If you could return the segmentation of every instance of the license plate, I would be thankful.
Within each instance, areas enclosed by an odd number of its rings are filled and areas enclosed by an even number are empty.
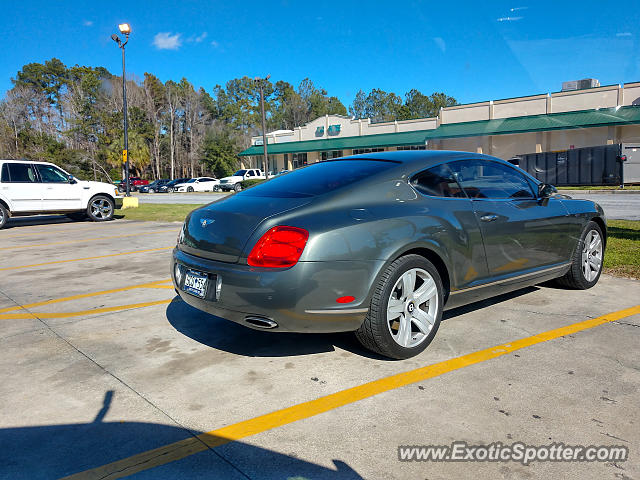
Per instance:
[[[185,292],[203,299],[206,295],[208,283],[208,279],[206,275],[191,270],[186,273],[183,288]]]

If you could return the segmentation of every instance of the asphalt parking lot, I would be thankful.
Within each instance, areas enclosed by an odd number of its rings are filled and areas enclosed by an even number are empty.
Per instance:
[[[445,313],[438,335],[423,355],[404,361],[388,361],[363,350],[349,334],[307,335],[253,331],[190,308],[177,298],[169,280],[169,257],[180,227],[178,223],[115,221],[100,224],[31,219],[0,232],[0,319],[2,326],[0,343],[0,478],[118,478],[129,475],[138,478],[304,479],[333,478],[357,479],[542,478],[640,479],[640,282],[603,275],[597,287],[587,291],[568,291],[544,285]],[[532,445],[621,445],[629,448],[629,460],[622,462],[535,462],[527,466],[514,462],[399,462],[399,445],[447,445],[456,440],[474,444],[523,442]]]

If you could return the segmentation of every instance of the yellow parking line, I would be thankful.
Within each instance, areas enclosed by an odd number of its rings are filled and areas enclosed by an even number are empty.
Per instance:
[[[170,246],[168,247],[162,247],[150,249],[147,249],[111,254],[74,259],[53,261],[34,264],[8,267],[0,268],[0,271],[12,270],[37,267],[55,264],[75,262],[79,261],[90,260],[113,257],[117,256],[134,254],[167,250],[175,247]]]
[[[132,237],[136,236],[158,234],[165,233],[178,232],[178,230],[172,230],[155,231],[151,232],[134,233],[118,235],[100,237],[84,239],[63,241],[54,242],[37,244],[23,245],[18,245],[7,247],[0,247],[0,250],[7,250],[29,248],[45,246],[78,243],[93,241],[97,241],[106,239],[110,239]]]
[[[170,303],[173,299],[166,299],[168,300],[163,300],[116,306],[112,307],[107,307],[81,311],[69,312],[41,313],[8,313],[0,314],[0,320],[13,319],[45,319],[64,318],[112,312],[158,305]]]
[[[26,309],[63,302],[103,295],[141,288],[150,288],[160,284],[166,283],[171,281],[171,279],[166,279],[157,281],[115,288],[107,290],[76,295],[54,299],[23,305],[21,305],[0,309],[0,313],[3,313],[17,310]],[[13,316],[10,318],[18,318]]]
[[[127,476],[181,459],[199,452],[254,435],[329,411],[345,405],[411,384],[422,381],[505,355],[511,352],[595,327],[630,316],[640,314],[640,305],[521,339],[406,372],[390,376],[312,400],[189,438],[151,450],[102,466],[66,477],[66,479],[114,479]]]

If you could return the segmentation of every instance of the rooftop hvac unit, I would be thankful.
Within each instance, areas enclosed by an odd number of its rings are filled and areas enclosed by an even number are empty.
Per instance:
[[[562,91],[569,91],[586,89],[591,88],[599,87],[601,85],[597,79],[581,79],[583,80],[578,80],[563,82],[562,87]]]

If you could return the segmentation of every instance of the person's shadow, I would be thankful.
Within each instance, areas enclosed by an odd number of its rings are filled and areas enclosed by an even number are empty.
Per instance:
[[[106,466],[101,472],[94,472],[82,478],[119,478],[140,470],[136,478],[179,478],[236,479],[256,478],[267,479],[362,479],[360,475],[345,463],[334,459],[335,470],[274,451],[208,434],[197,437],[200,433],[191,431],[179,426],[140,422],[104,421],[114,396],[113,391],[106,391],[104,405],[92,422],[86,423],[0,428],[0,478],[29,480],[58,478]],[[142,461],[128,461],[107,465],[155,449],[160,449]],[[176,459],[169,462],[163,458]],[[159,466],[149,469],[154,463]]]

